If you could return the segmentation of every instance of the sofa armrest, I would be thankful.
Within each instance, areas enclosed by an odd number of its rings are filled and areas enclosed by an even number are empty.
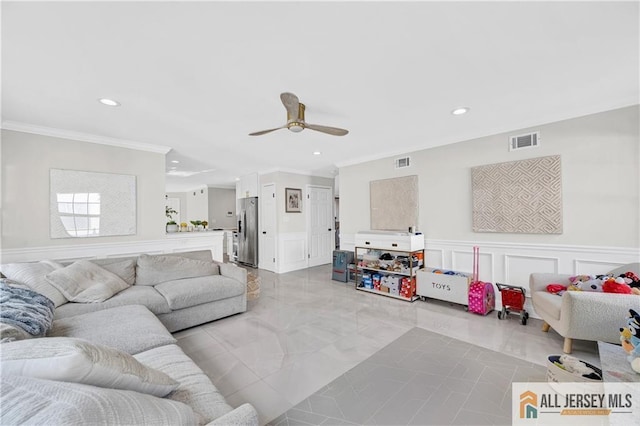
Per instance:
[[[219,263],[220,270],[220,274],[227,277],[235,279],[243,283],[243,284],[247,284],[247,273],[246,269],[237,266],[233,264],[227,263]]]
[[[258,414],[253,406],[246,402],[245,404],[241,405],[230,412],[208,423],[207,426],[222,425],[246,425],[257,426],[259,423]]]
[[[541,291],[546,291],[546,286],[553,283],[556,284],[561,284],[567,286],[571,285],[569,278],[572,276],[568,274],[546,273],[531,273],[530,275],[529,286],[530,292]]]
[[[640,305],[640,296],[636,295],[577,291],[567,291],[562,296],[561,316],[560,320],[566,328],[566,337],[590,340],[600,340],[612,343],[619,343],[619,329],[625,325],[629,310]]]

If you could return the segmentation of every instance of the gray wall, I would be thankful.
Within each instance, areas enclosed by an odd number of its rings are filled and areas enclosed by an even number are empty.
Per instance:
[[[1,154],[2,218],[1,242],[4,249],[78,244],[132,241],[164,238],[165,230],[164,198],[165,192],[165,155],[161,154],[19,132],[2,130]],[[133,175],[137,177],[137,234],[129,236],[99,237],[84,239],[73,238],[65,239],[51,239],[49,231],[49,172],[51,168]]]
[[[236,220],[236,193],[235,188],[231,189],[227,188],[208,188],[208,206],[209,228],[235,229],[237,227]],[[232,212],[232,216],[227,218],[227,212]]]
[[[394,170],[394,157],[340,168],[340,218],[342,235],[370,229],[369,196],[369,181],[414,174],[419,176],[419,229],[430,239],[580,245],[636,248],[640,246],[640,175],[639,106],[635,106],[606,112],[462,142],[455,144],[409,153],[412,160],[412,168]],[[549,155],[561,155],[564,229],[561,235],[478,233],[472,232],[472,216],[471,167]],[[508,152],[508,137],[535,130],[542,132],[539,148]]]

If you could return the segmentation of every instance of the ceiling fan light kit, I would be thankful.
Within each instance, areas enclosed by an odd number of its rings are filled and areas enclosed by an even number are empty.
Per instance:
[[[284,92],[280,96],[283,104],[287,112],[287,124],[277,128],[250,133],[249,136],[256,136],[265,134],[283,128],[288,128],[291,132],[298,133],[306,128],[332,135],[341,136],[348,134],[348,130],[333,127],[310,124],[305,122],[305,105],[299,102],[298,96],[288,92]]]

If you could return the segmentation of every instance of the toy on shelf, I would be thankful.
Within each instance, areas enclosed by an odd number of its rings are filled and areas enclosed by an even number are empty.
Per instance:
[[[620,329],[621,336],[620,337],[621,343],[623,348],[628,355],[627,359],[629,360],[631,367],[636,373],[640,373],[640,315],[634,310],[630,308],[626,327]]]

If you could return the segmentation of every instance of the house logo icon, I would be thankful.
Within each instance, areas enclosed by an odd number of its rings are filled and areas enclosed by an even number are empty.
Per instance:
[[[524,391],[520,396],[519,414],[521,419],[533,419],[537,418],[538,410],[538,401],[537,394],[531,391]]]

